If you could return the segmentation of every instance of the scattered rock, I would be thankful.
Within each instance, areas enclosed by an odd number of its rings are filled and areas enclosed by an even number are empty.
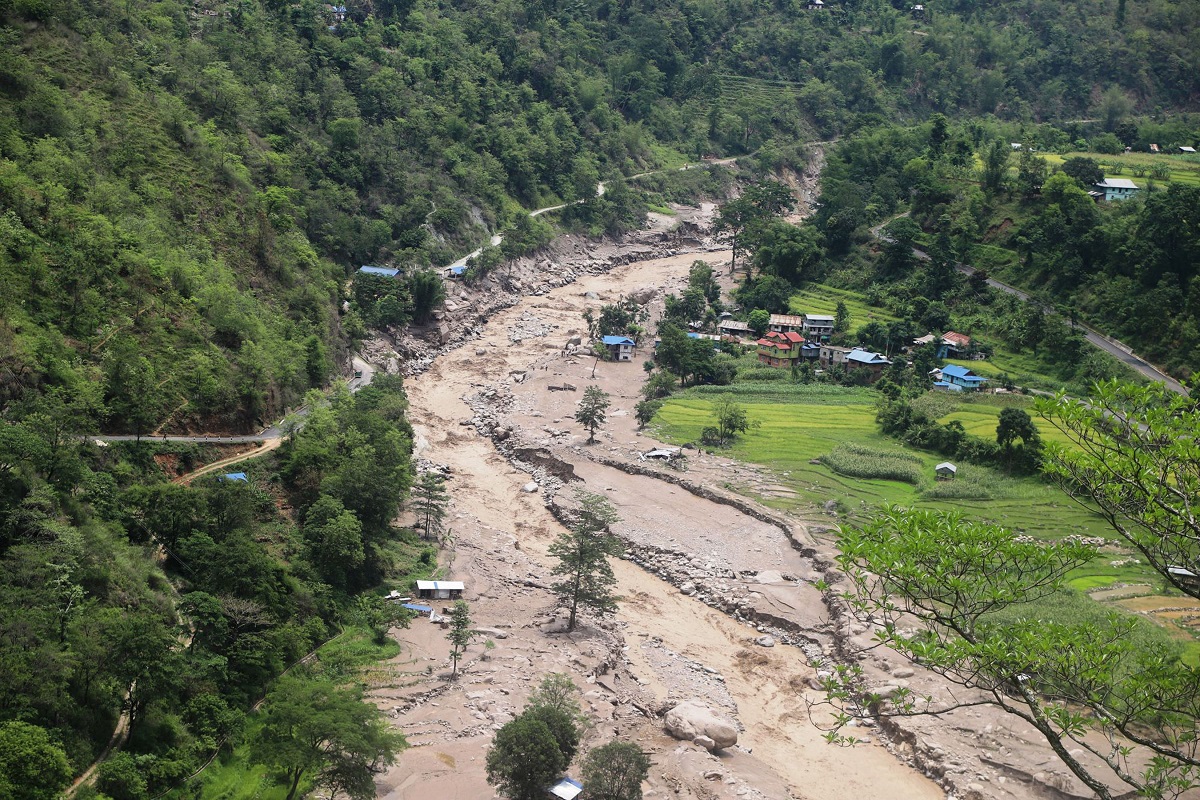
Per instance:
[[[710,751],[731,747],[737,743],[737,727],[733,721],[716,713],[701,701],[693,699],[679,704],[667,712],[664,721],[665,729],[675,738],[694,742],[699,737],[706,737],[714,742]]]
[[[530,481],[523,486],[522,490],[527,493],[534,493],[538,491],[538,485],[535,481]]]
[[[763,647],[775,647],[775,639],[767,634],[754,640],[756,644]]]

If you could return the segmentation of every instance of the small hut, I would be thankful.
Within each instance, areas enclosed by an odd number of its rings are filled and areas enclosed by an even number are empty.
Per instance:
[[[462,582],[452,581],[430,581],[418,580],[416,583],[419,599],[456,600],[461,599],[465,587]]]
[[[956,477],[957,467],[949,462],[943,462],[935,466],[935,471],[937,480],[952,480]]]

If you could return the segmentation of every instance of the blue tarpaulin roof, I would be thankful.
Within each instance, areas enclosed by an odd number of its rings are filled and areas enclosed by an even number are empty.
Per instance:
[[[636,344],[634,340],[628,337],[612,335],[602,337],[603,345],[610,346],[626,344],[631,346]]]
[[[549,793],[554,796],[563,800],[573,800],[582,792],[583,788],[581,783],[568,777],[564,777],[560,782],[549,788]]]
[[[374,266],[361,266],[358,271],[367,274],[394,278],[399,274],[399,270],[394,268],[389,268]]]
[[[456,266],[450,268],[451,274],[456,275],[462,275],[466,272],[468,268],[464,265]]]
[[[230,481],[236,481],[249,482],[247,474],[243,472],[235,472],[233,473],[227,473],[221,476],[221,480]]]
[[[403,608],[421,613],[432,613],[432,607],[418,604],[405,603],[401,605]]]

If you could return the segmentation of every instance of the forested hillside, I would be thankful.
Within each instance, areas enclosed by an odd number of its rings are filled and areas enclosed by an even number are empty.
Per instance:
[[[950,329],[983,335],[1021,351],[1045,355],[1058,364],[1061,378],[1086,384],[1095,379],[1119,377],[1101,368],[1077,334],[1041,312],[1043,302],[1059,309],[1065,320],[1086,320],[1184,378],[1200,369],[1200,310],[1197,306],[1200,271],[1200,163],[1192,156],[1157,155],[1153,161],[1161,176],[1136,179],[1143,188],[1133,200],[1097,203],[1088,193],[1105,175],[1095,157],[1075,156],[1053,169],[1043,153],[1075,147],[1075,138],[1051,125],[1031,127],[972,121],[956,126],[937,116],[924,126],[882,126],[850,136],[829,158],[822,180],[821,208],[814,221],[829,250],[824,276],[838,285],[865,290],[912,323],[909,336]],[[1167,124],[1125,122],[1119,126],[1131,146],[1151,139],[1186,142],[1200,138],[1200,119],[1192,115]],[[994,297],[979,290],[987,273],[1038,293],[1037,304]],[[957,261],[979,268],[984,273],[970,282],[953,270]],[[891,243],[876,241],[868,231],[892,220],[881,232]],[[915,259],[910,247],[923,246],[931,259]],[[1113,136],[1096,127],[1093,143]],[[1017,138],[1027,145],[1020,153],[1010,148]],[[879,249],[879,258],[865,257],[869,248]]]
[[[833,2],[826,11],[806,11],[800,2],[763,4],[686,1],[580,4],[493,2],[465,5],[401,2],[351,4],[344,16],[319,3],[93,3],[68,0],[7,0],[0,9],[0,275],[3,279],[0,389],[7,404],[31,389],[60,386],[114,426],[130,430],[215,421],[243,429],[272,415],[327,379],[359,325],[337,314],[342,279],[359,263],[441,264],[519,216],[519,207],[589,196],[598,178],[703,155],[765,150],[768,165],[793,159],[795,142],[934,110],[1028,120],[1187,107],[1197,101],[1196,2],[1017,4],[932,6],[924,19],[884,3]],[[104,390],[89,395],[84,379],[102,381]]]

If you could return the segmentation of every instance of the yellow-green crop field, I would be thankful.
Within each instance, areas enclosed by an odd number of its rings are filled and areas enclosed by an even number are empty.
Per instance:
[[[957,481],[969,481],[992,492],[991,499],[957,500],[928,498],[938,490],[932,468],[944,458],[908,447],[881,434],[875,422],[875,392],[841,387],[737,384],[728,388],[758,427],[741,436],[725,455],[767,467],[778,483],[794,494],[757,490],[752,486],[728,486],[731,490],[754,496],[771,507],[821,520],[823,504],[832,499],[838,503],[838,523],[853,524],[884,503],[948,509],[1045,539],[1056,539],[1073,534],[1117,538],[1101,517],[1079,505],[1059,489],[1036,478],[1008,478],[993,470],[960,463]],[[1071,574],[1071,586],[1085,593],[1114,585],[1145,585],[1161,607],[1174,607],[1179,598],[1160,596],[1162,579],[1144,564],[1133,563],[1130,553],[1107,548]],[[917,485],[897,480],[850,478],[813,461],[846,443],[918,459],[924,479]],[[691,390],[668,400],[654,421],[659,437],[677,444],[698,441],[702,428],[712,424],[711,401],[721,393],[707,386],[704,391]],[[992,438],[1003,406],[1029,403],[1027,398],[1012,395],[983,398],[937,398],[937,404],[954,408],[940,420],[959,419],[971,434]],[[1149,613],[1167,635],[1183,644],[1185,662],[1200,664],[1200,647],[1194,627],[1153,611]],[[1054,428],[1043,422],[1038,427],[1047,440],[1064,441]]]
[[[1144,189],[1151,179],[1149,170],[1155,166],[1164,165],[1171,171],[1168,179],[1154,179],[1154,183],[1162,189],[1173,183],[1177,183],[1190,186],[1200,186],[1200,164],[1186,156],[1172,154],[1134,153],[1110,155],[1082,152],[1072,152],[1063,155],[1047,154],[1042,156],[1046,162],[1052,166],[1059,166],[1068,159],[1074,157],[1085,157],[1097,161],[1105,171],[1106,177],[1121,177],[1133,180],[1140,187]],[[1146,174],[1139,177],[1132,172],[1136,168],[1145,168]],[[1118,164],[1123,167],[1119,174],[1106,165]]]

